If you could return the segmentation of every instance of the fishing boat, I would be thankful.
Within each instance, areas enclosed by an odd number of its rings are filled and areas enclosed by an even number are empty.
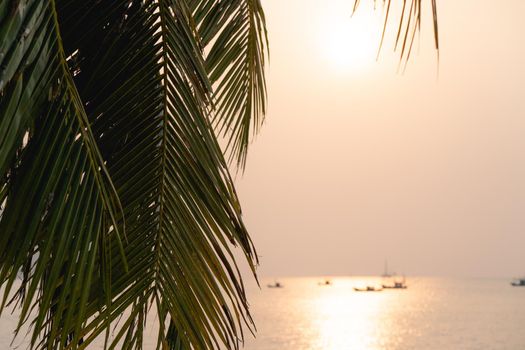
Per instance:
[[[400,281],[393,280],[393,284],[382,284],[382,287],[385,289],[405,289],[407,288],[406,281],[405,277],[403,275],[403,279]]]
[[[267,287],[270,288],[282,288],[284,287],[281,283],[276,281],[276,282],[272,284],[268,284]]]
[[[321,286],[331,286],[332,284],[332,282],[328,279],[325,280],[321,282],[318,282],[318,285]]]
[[[375,292],[382,291],[382,289],[381,288],[377,288],[373,286],[367,286],[366,288],[362,288],[354,287],[354,291],[359,292]]]
[[[519,279],[515,279],[515,280],[511,282],[511,285],[517,287],[525,287],[525,278],[521,278]]]

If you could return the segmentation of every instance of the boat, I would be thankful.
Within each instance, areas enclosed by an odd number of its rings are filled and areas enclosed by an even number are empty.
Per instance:
[[[373,286],[368,286],[365,288],[361,288],[353,287],[354,291],[361,292],[375,292],[382,291],[382,289],[381,288],[377,288]]]
[[[282,288],[284,287],[281,283],[276,281],[274,284],[268,284],[267,287],[270,288]]]
[[[525,278],[521,278],[519,279],[515,279],[515,280],[511,282],[511,285],[517,287],[525,287]]]
[[[318,285],[321,286],[331,286],[332,284],[333,283],[329,280],[327,279],[322,282],[318,282]]]
[[[382,287],[385,289],[406,289],[407,287],[405,279],[404,275],[402,281],[398,281],[394,280],[393,282],[395,282],[392,284],[382,284]]]

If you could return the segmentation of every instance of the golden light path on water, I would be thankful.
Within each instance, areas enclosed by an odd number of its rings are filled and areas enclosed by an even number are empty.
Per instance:
[[[305,278],[284,280],[284,288],[279,289],[263,288],[259,295],[252,296],[255,318],[260,330],[258,340],[248,339],[246,349],[258,349],[273,348],[273,343],[281,342],[284,349],[317,349],[330,350],[353,349],[373,350],[394,349],[412,329],[403,318],[403,314],[415,307],[423,311],[426,297],[421,293],[411,293],[406,290],[387,290],[375,292],[357,292],[352,289],[358,287],[374,286],[380,288],[382,283],[393,282],[377,278],[364,277],[360,278],[334,278],[331,286],[319,286],[320,278]],[[417,320],[413,316],[410,321]]]
[[[391,325],[385,316],[390,313],[388,305],[400,295],[396,293],[370,292],[354,292],[352,287],[365,288],[370,285],[381,289],[381,283],[390,283],[373,278],[359,278],[351,281],[339,279],[335,282],[339,287],[324,287],[325,290],[317,295],[312,310],[315,315],[312,319],[312,326],[319,333],[310,348],[333,350],[348,349],[357,349],[378,350],[384,348],[385,344],[381,344],[382,335],[389,333]]]
[[[407,279],[408,289],[387,289],[377,292],[355,292],[353,287],[379,286],[393,281],[372,277],[333,277],[331,286],[319,286],[322,277],[313,278],[279,278],[285,288],[267,288],[267,284],[275,283],[273,279],[262,280],[262,289],[250,288],[249,293],[253,313],[258,329],[257,339],[247,338],[245,349],[250,350],[290,349],[295,350],[378,350],[507,349],[525,349],[525,334],[521,328],[525,321],[525,289],[512,288],[506,279],[462,279],[415,277]]]
[[[341,289],[334,289],[319,297],[315,302],[315,306],[314,311],[317,316],[314,321],[315,325],[319,332],[317,340],[317,345],[321,348],[329,350],[350,349],[367,349],[374,350],[378,349],[374,344],[375,335],[377,328],[381,326],[378,322],[385,300],[389,296],[378,292],[361,292],[353,298],[349,298],[347,293],[341,293]],[[351,334],[354,336],[341,337],[342,334]],[[359,318],[354,316],[359,314]]]

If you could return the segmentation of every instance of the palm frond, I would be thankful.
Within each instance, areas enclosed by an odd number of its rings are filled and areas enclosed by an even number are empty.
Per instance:
[[[188,0],[190,6],[194,15],[196,25],[201,38],[201,43],[206,49],[206,67],[209,73],[210,79],[215,88],[214,96],[213,124],[218,134],[226,140],[225,151],[231,161],[236,160],[238,167],[245,168],[248,147],[251,139],[258,131],[264,120],[267,96],[264,70],[265,66],[265,52],[268,46],[265,19],[264,13],[259,0]]]
[[[253,246],[241,218],[240,206],[221,150],[213,132],[208,111],[211,100],[211,86],[190,9],[178,1],[131,1],[123,5],[104,2],[93,5],[78,1],[59,1],[59,14],[68,13],[60,19],[66,53],[72,56],[71,69],[77,73],[74,78],[92,124],[92,129],[124,208],[127,243],[125,250],[130,269],[126,274],[122,262],[112,256],[112,306],[98,315],[96,298],[86,303],[87,313],[93,315],[83,331],[77,332],[85,347],[105,330],[105,319],[115,320],[127,312],[119,324],[111,346],[124,342],[128,348],[140,348],[146,309],[153,307],[159,314],[159,344],[178,344],[186,348],[238,348],[243,336],[242,323],[252,324],[240,273],[234,259],[232,247],[241,246],[254,272],[257,261]],[[76,9],[79,15],[72,15],[71,9]]]
[[[48,346],[54,346],[58,339],[66,339],[70,333],[57,333],[57,316],[70,301],[85,298],[91,286],[90,281],[97,275],[103,286],[96,294],[98,300],[110,301],[111,287],[109,246],[115,246],[123,255],[123,249],[118,232],[121,225],[122,209],[91,131],[88,119],[72,79],[61,43],[54,1],[3,1],[0,7],[0,129],[0,177],[1,181],[0,202],[0,282],[3,286],[2,311],[16,287],[14,301],[18,301],[21,311],[18,329],[27,321],[32,310],[36,310],[33,322],[32,345],[36,344],[38,338]],[[80,327],[86,316],[79,307],[69,307],[70,325]],[[125,267],[125,260],[119,260]]]
[[[413,45],[416,35],[421,28],[422,8],[422,4],[426,1],[422,0],[403,0],[402,4],[399,22],[396,33],[395,46],[395,50],[400,50],[400,59],[399,63],[400,67],[404,63],[405,68],[411,56]],[[437,8],[436,0],[429,0],[432,8],[432,13],[434,36],[434,45],[439,59],[439,36],[438,31]],[[389,20],[392,0],[383,0],[383,5],[386,6],[384,25],[380,42],[380,51],[383,44],[386,31],[389,24]],[[358,9],[361,0],[354,0],[353,13]]]

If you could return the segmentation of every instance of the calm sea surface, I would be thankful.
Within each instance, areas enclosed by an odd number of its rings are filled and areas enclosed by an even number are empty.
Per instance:
[[[333,286],[319,286],[320,278],[283,278],[278,280],[285,286],[280,289],[270,289],[265,286],[275,280],[261,280],[261,289],[252,286],[248,289],[252,310],[258,329],[257,339],[247,336],[245,350],[311,350],[315,349],[332,350],[455,350],[520,350],[525,349],[525,287],[511,287],[508,279],[482,279],[407,278],[408,290],[384,290],[380,292],[355,292],[352,288],[381,284],[381,279],[366,277],[356,278],[332,278]],[[14,327],[14,318],[6,312],[0,320],[0,349],[11,349],[11,333]],[[148,340],[145,349],[150,349],[156,340],[154,330],[150,330]],[[19,349],[26,349],[25,340],[14,341]]]
[[[468,350],[473,349],[516,350],[525,349],[525,287],[511,287],[508,280],[473,279],[407,278],[408,290],[384,290],[380,292],[354,292],[353,286],[381,285],[381,279],[365,278],[334,278],[332,286],[318,286],[319,278],[278,279],[285,287],[281,289],[270,289],[265,286],[274,280],[262,280],[262,290],[250,289],[250,300],[258,327],[257,340],[247,339],[246,350],[300,349],[351,350]]]

